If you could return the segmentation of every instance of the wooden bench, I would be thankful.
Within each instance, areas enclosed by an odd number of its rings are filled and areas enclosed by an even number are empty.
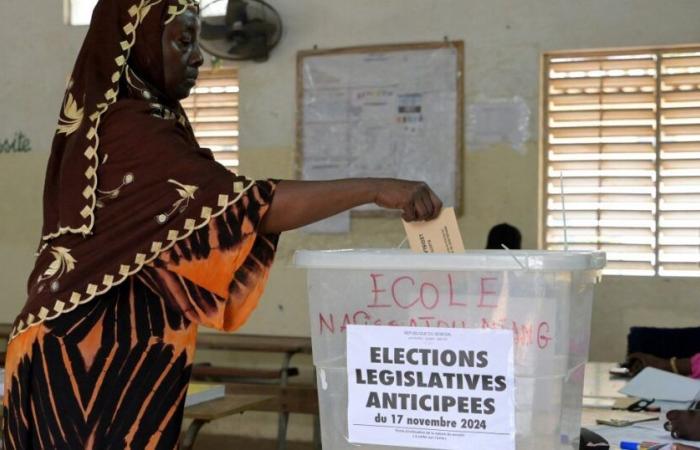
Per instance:
[[[192,450],[198,433],[202,426],[213,420],[256,409],[274,400],[274,396],[262,395],[239,394],[233,395],[226,395],[225,397],[209,401],[189,407],[185,409],[185,417],[192,419],[192,423],[189,427],[185,435],[181,440],[180,447],[183,450]]]
[[[257,352],[283,355],[283,359],[279,368],[271,369],[255,369],[240,367],[225,367],[200,364],[194,366],[192,376],[193,380],[212,381],[229,381],[240,382],[251,381],[255,383],[268,383],[286,385],[290,376],[298,375],[298,369],[290,366],[292,357],[297,354],[311,354],[311,342],[309,338],[303,337],[275,336],[243,334],[224,334],[200,333],[197,340],[197,350],[208,350],[238,352]]]
[[[278,421],[277,446],[278,450],[285,450],[289,413],[315,414],[314,440],[316,448],[320,448],[320,435],[318,421],[318,404],[315,383],[300,385],[289,385],[289,378],[299,374],[298,369],[291,366],[292,358],[298,354],[310,355],[312,351],[310,338],[304,337],[277,336],[242,334],[224,334],[200,333],[197,340],[197,350],[208,350],[228,352],[255,352],[280,355],[282,359],[280,365],[273,368],[228,367],[201,363],[193,366],[192,379],[196,381],[223,383],[227,385],[227,396],[225,400],[211,406],[211,415],[195,417],[188,407],[185,413],[186,417],[194,419],[186,434],[182,449],[188,449],[187,444],[193,444],[199,430],[205,424],[220,417],[221,412],[229,408],[236,411],[224,415],[230,415],[247,411],[266,411],[278,413]],[[249,405],[243,405],[234,398],[238,395],[258,395],[270,397],[266,402],[259,402],[253,397]],[[197,409],[194,413],[199,414],[203,409]]]

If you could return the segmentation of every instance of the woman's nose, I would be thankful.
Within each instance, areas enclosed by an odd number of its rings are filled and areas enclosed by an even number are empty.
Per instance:
[[[199,67],[204,63],[204,59],[203,54],[199,45],[197,45],[194,50],[191,59],[190,63],[192,66]]]

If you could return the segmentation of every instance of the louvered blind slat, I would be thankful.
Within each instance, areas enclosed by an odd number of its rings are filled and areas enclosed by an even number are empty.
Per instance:
[[[239,113],[238,109],[239,99],[238,75],[236,69],[201,70],[197,84],[193,89],[191,95],[182,102],[192,125],[199,144],[203,147],[210,148],[214,154],[216,160],[230,170],[234,170],[239,165],[238,150],[238,138],[239,132],[238,127]]]

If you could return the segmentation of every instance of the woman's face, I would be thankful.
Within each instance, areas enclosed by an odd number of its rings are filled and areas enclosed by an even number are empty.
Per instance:
[[[180,100],[186,98],[195,84],[198,74],[198,68],[203,64],[203,56],[199,46],[200,21],[196,9],[190,7],[171,22],[165,26],[162,40],[164,69],[164,94],[173,99]]]

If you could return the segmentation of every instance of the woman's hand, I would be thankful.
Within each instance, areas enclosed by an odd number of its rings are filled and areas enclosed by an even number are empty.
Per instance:
[[[666,427],[671,433],[673,438],[679,439],[694,440],[700,441],[700,411],[696,410],[674,410],[668,412],[667,415],[668,423]]]
[[[633,353],[628,355],[626,364],[632,376],[636,376],[640,372],[647,367],[651,367],[670,372],[672,371],[670,360],[657,357],[653,355],[644,353]]]
[[[391,209],[397,209],[402,211],[402,218],[407,221],[421,221],[432,220],[438,216],[442,207],[442,202],[427,184],[423,182],[412,181],[396,179],[378,179],[373,180],[376,186],[376,193],[374,203],[381,207]]]
[[[670,372],[675,372],[681,375],[690,376],[692,372],[691,358],[677,358],[675,361],[675,371],[670,359],[660,358],[653,355],[642,353],[634,353],[629,355],[626,364],[632,376],[637,375],[640,371],[646,367],[651,367]]]

